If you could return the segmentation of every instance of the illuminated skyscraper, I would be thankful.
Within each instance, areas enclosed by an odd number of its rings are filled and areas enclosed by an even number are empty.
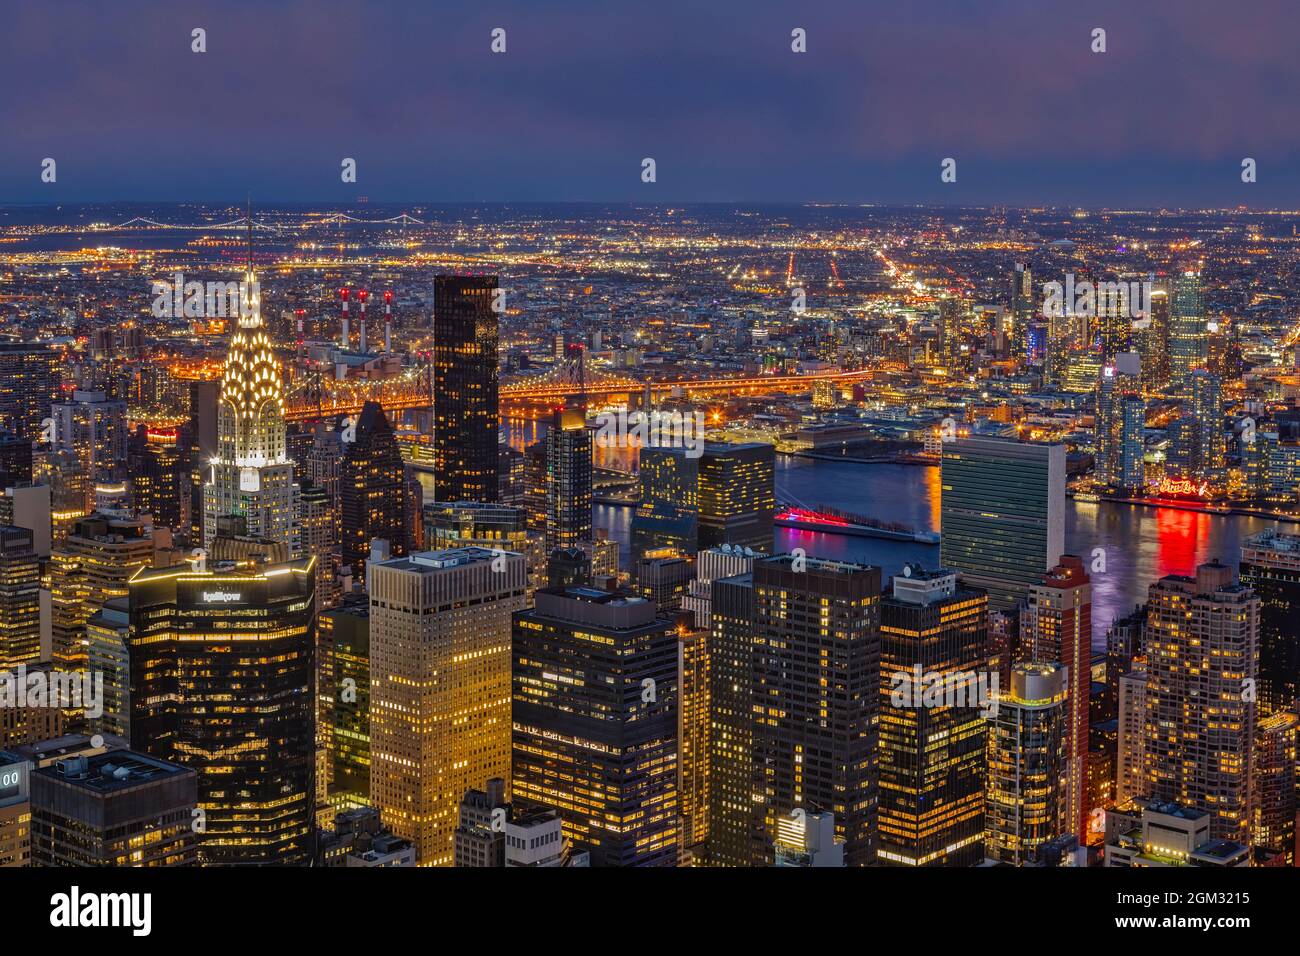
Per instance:
[[[332,804],[344,809],[368,804],[370,791],[370,621],[368,595],[351,593],[339,605],[322,611],[319,618],[318,663],[318,742],[325,747],[328,758],[328,793]]]
[[[754,758],[754,642],[753,631],[754,593],[751,572],[711,581],[709,652],[710,663],[709,686],[711,714],[709,765],[708,845],[710,865],[740,867],[763,865],[765,858],[764,813],[755,798],[756,780]]]
[[[713,715],[709,697],[710,680],[708,631],[696,626],[694,613],[687,611],[674,615],[678,644],[679,704],[678,735],[679,742],[678,783],[681,817],[682,864],[694,864],[704,856],[709,832],[708,817],[709,799],[710,732]]]
[[[1147,796],[1150,790],[1145,772],[1147,662],[1144,657],[1134,658],[1129,671],[1119,676],[1117,684],[1119,701],[1115,802],[1120,806],[1132,798]]]
[[[190,525],[185,540],[196,547],[204,541],[204,489],[211,463],[218,451],[218,411],[221,389],[221,381],[191,381],[188,388],[189,418],[185,427],[186,455],[185,466],[188,472],[190,503],[188,511]]]
[[[182,528],[182,499],[190,492],[182,464],[183,456],[175,432],[162,431],[152,432],[142,426],[131,440],[129,475],[135,514],[150,517],[155,525],[188,534],[188,527]]]
[[[557,548],[569,548],[592,538],[592,437],[585,424],[585,410],[579,403],[554,413],[551,427],[545,437],[547,475],[545,545],[548,552]]]
[[[1086,833],[1089,808],[1085,804],[1087,768],[1091,674],[1091,617],[1092,585],[1081,560],[1077,556],[1067,555],[1029,591],[1028,605],[1022,616],[1021,642],[1027,661],[1046,664],[1057,663],[1065,666],[1067,689],[1065,737],[1066,809],[1062,819],[1063,833],[1074,833],[1083,839]]]
[[[53,448],[68,452],[76,458],[82,471],[95,486],[118,483],[124,478],[127,461],[127,407],[125,401],[109,399],[103,392],[76,390],[69,401],[54,403],[51,408],[53,423]],[[93,500],[88,499],[88,506],[93,505]]]
[[[203,865],[307,865],[312,858],[315,756],[313,667],[316,621],[313,568],[307,559],[275,564],[253,560],[141,570],[130,581],[131,742],[134,748],[172,764],[191,767],[198,775],[198,807],[201,813],[199,860]]]
[[[498,284],[496,276],[437,276],[434,281],[434,499],[447,502],[467,500],[495,503],[498,493]]]
[[[508,776],[511,748],[511,614],[525,607],[527,578],[524,556],[472,547],[445,551],[419,552],[403,558],[371,560],[369,632],[371,692],[370,749],[370,797],[393,832],[415,842],[421,866],[452,866],[459,802],[468,790],[490,778]]]
[[[32,546],[33,536],[31,530],[9,526],[0,526],[0,670],[11,670],[22,664],[34,663],[41,659],[40,634],[40,562]]]
[[[1148,676],[1146,699],[1147,725],[1145,751],[1148,785],[1154,798],[1213,813],[1212,836],[1247,843],[1251,818],[1251,774],[1256,727],[1256,703],[1245,682],[1257,680],[1260,600],[1249,587],[1235,581],[1232,568],[1213,562],[1199,566],[1195,577],[1168,575],[1150,587],[1147,634]]]
[[[1300,629],[1295,625],[1300,613],[1300,536],[1267,530],[1247,538],[1243,544],[1240,571],[1242,583],[1252,588],[1261,601],[1258,674],[1258,704],[1261,715],[1268,715],[1294,706],[1300,696]]]
[[[783,555],[755,561],[753,573],[753,754],[757,789],[752,798],[761,803],[765,818],[764,832],[769,843],[776,835],[776,819],[800,807],[809,813],[832,812],[838,837],[844,841],[847,866],[873,865],[877,854],[878,775],[877,754],[880,683],[880,569],[870,566]]]
[[[699,457],[690,457],[686,448],[645,448],[640,453],[641,504],[632,523],[633,557],[663,548],[694,554],[699,549],[728,545],[748,547],[767,554],[772,550],[775,503],[773,446],[762,443],[733,443],[707,442]]]
[[[345,452],[340,470],[339,486],[341,517],[341,562],[351,568],[352,579],[364,581],[373,538],[387,541],[393,555],[406,554],[407,536],[405,525],[405,487],[404,466],[397,443],[381,405],[367,401],[355,425],[354,439],[344,442]]]
[[[1040,848],[1068,832],[1065,784],[1067,773],[1065,752],[1068,692],[1067,669],[1059,664],[1026,664],[1013,667],[1010,686],[999,693],[997,710],[989,727],[985,857],[1018,866],[1036,862]]]
[[[967,584],[988,591],[991,609],[1013,608],[1059,559],[1064,550],[1066,453],[1064,444],[1032,444],[994,438],[965,438],[944,444],[941,471],[941,564],[959,572]]]
[[[1258,726],[1252,784],[1253,790],[1253,816],[1251,828],[1251,844],[1281,853],[1290,867],[1295,862],[1297,795],[1296,791],[1297,737],[1300,732],[1300,716],[1291,711],[1282,711],[1260,721]]]
[[[0,345],[0,427],[30,440],[35,440],[41,437],[43,421],[51,415],[51,405],[58,400],[62,360],[60,354],[46,344],[3,341]]]
[[[1029,327],[1035,316],[1037,297],[1034,290],[1032,270],[1025,263],[1016,263],[1010,277],[1010,305],[1009,312],[1013,325],[1010,345],[1016,358],[1022,360],[1028,359],[1028,335]]]
[[[539,589],[534,608],[515,614],[513,642],[513,727],[512,798],[516,808],[555,808],[563,821],[563,831],[577,849],[589,851],[592,866],[673,866],[678,864],[679,842],[678,761],[678,647],[673,624],[657,617],[653,603],[630,595],[585,588]]]
[[[241,292],[243,299],[237,326],[231,338],[224,368],[218,410],[218,453],[209,463],[204,494],[204,546],[209,547],[215,535],[217,518],[232,514],[243,515],[249,535],[290,543],[295,516],[293,466],[287,452],[281,370],[261,316],[260,295],[250,261]]]
[[[1187,377],[1195,370],[1205,368],[1208,360],[1208,331],[1201,291],[1201,274],[1198,268],[1180,271],[1174,279],[1168,341],[1169,349],[1170,381],[1172,388],[1181,393],[1185,390]]]
[[[1151,276],[1148,281],[1152,282],[1150,317],[1142,320],[1137,332],[1137,348],[1141,356],[1141,377],[1143,389],[1150,392],[1168,389],[1170,376],[1169,338],[1170,328],[1170,305],[1169,280],[1165,277]]]
[[[986,743],[985,719],[972,693],[985,669],[987,626],[987,594],[959,586],[954,571],[928,572],[907,564],[881,602],[881,681],[878,761],[880,774],[879,853],[881,863],[915,866],[976,864],[983,859]],[[967,686],[970,706],[957,706],[952,699],[925,707],[918,684],[938,679],[949,687]],[[896,707],[894,689],[912,686],[917,693],[900,696]]]
[[[81,671],[88,665],[86,630],[86,621],[110,599],[127,596],[131,577],[142,568],[152,566],[160,545],[171,543],[166,537],[159,539],[141,521],[94,515],[78,521],[66,539],[54,548],[49,565],[52,614],[53,660],[64,670]]]

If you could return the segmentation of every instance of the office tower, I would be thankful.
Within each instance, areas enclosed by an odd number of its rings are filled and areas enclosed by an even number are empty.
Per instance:
[[[404,467],[396,441],[382,408],[377,402],[366,402],[355,426],[355,438],[349,442],[345,440],[345,453],[340,470],[341,562],[350,567],[354,581],[365,581],[367,560],[373,539],[387,540],[394,555],[406,554],[407,537],[405,526],[405,482]]]
[[[1165,391],[1168,387],[1170,376],[1169,341],[1170,323],[1170,307],[1169,280],[1165,277],[1150,276],[1149,280],[1152,284],[1150,317],[1137,326],[1137,348],[1141,356],[1141,382],[1143,390],[1147,392]]]
[[[1119,410],[1120,428],[1119,459],[1117,477],[1119,486],[1127,491],[1140,492],[1145,486],[1145,447],[1146,403],[1140,394],[1128,394],[1123,397]]]
[[[961,318],[963,307],[963,301],[954,297],[940,300],[939,307],[938,338],[937,343],[938,360],[945,367],[951,369],[960,349],[962,330]]]
[[[318,743],[325,746],[329,759],[326,770],[329,797],[332,803],[342,807],[360,806],[369,802],[371,747],[370,724],[370,660],[369,597],[363,594],[346,595],[339,605],[321,611],[319,618],[317,692],[320,703],[318,710]]]
[[[86,731],[130,740],[130,672],[128,651],[130,632],[129,601],[125,598],[113,598],[106,602],[86,622],[87,655],[89,672],[102,682],[102,698],[99,716],[87,715]]]
[[[31,439],[11,432],[0,431],[0,488],[32,482],[33,476],[33,443]]]
[[[1249,845],[1213,837],[1211,813],[1174,803],[1136,799],[1107,813],[1104,858],[1104,867],[1182,867],[1187,866],[1216,868],[1250,866],[1250,850]]]
[[[959,586],[955,571],[926,571],[909,563],[880,601],[879,858],[882,863],[911,866],[971,866],[983,860],[986,728],[976,689],[987,686],[986,662],[987,594]],[[934,680],[951,689],[965,688],[968,706],[949,699],[928,707],[923,702],[921,687]],[[901,687],[912,693],[895,694]]]
[[[202,822],[198,859],[205,865],[306,865],[312,857],[315,752],[313,674],[316,615],[313,568],[309,559],[272,564],[260,559],[223,563],[210,559],[203,565],[141,570],[129,583],[132,748],[173,764],[192,767],[198,775],[198,805]]]
[[[508,867],[587,867],[591,865],[589,852],[574,849],[564,833],[564,820],[558,812],[551,808],[532,807],[511,817],[505,823],[503,866]]]
[[[642,498],[632,525],[632,551],[634,557],[665,548],[694,555],[697,550],[729,544],[768,553],[772,550],[775,503],[773,446],[761,443],[731,443],[707,442],[698,458],[689,457],[685,448],[645,448],[640,453],[640,483]]]
[[[513,724],[512,797],[516,809],[557,808],[566,834],[575,848],[589,852],[592,866],[673,866],[678,864],[678,696],[677,641],[672,623],[657,617],[653,603],[633,595],[579,588],[543,588],[535,594],[535,607],[515,614],[513,636]]]
[[[125,475],[127,444],[128,437],[125,401],[110,399],[102,392],[76,390],[70,401],[56,402],[50,407],[53,421],[53,449],[70,452],[76,459],[82,472],[95,484],[110,484],[120,481]]]
[[[641,557],[635,564],[636,592],[654,603],[661,615],[668,616],[680,609],[682,600],[694,575],[693,561],[684,555]]]
[[[1085,806],[1086,763],[1088,750],[1091,644],[1091,613],[1092,587],[1081,558],[1064,554],[1057,566],[1047,572],[1040,584],[1030,586],[1027,609],[1022,616],[1022,644],[1027,660],[1043,664],[1057,663],[1065,665],[1067,690],[1065,740],[1066,806],[1062,832],[1085,837],[1090,807]]]
[[[592,537],[592,437],[585,424],[585,408],[580,404],[555,411],[545,439],[547,476],[545,539],[547,551],[562,547],[571,547]]]
[[[1140,489],[1143,484],[1145,405],[1139,392],[1139,356],[1134,353],[1123,353],[1114,357],[1114,364],[1103,367],[1098,389],[1095,416],[1095,476],[1100,483],[1130,491]]]
[[[398,837],[384,827],[380,812],[372,807],[356,807],[337,814],[332,827],[321,833],[317,855],[318,865],[324,867],[367,868],[412,867],[416,865],[415,847],[411,841]]]
[[[525,457],[521,452],[502,444],[499,448],[498,463],[498,499],[502,505],[521,506],[524,500],[525,482]]]
[[[1256,847],[1266,848],[1282,855],[1287,866],[1295,865],[1297,795],[1296,788],[1297,753],[1297,735],[1300,730],[1300,716],[1290,711],[1281,711],[1258,722],[1256,744],[1256,755],[1252,785],[1254,789],[1250,844]]]
[[[40,563],[33,547],[33,535],[29,529],[0,525],[0,670],[10,670],[21,664],[37,662],[41,658],[40,635]]]
[[[796,810],[792,815],[779,817],[776,822],[777,829],[774,841],[774,865],[778,867],[844,867],[844,842],[836,838],[835,820],[832,814],[825,812],[812,813]]]
[[[1064,551],[1065,469],[1066,449],[1063,444],[1032,444],[993,438],[965,438],[944,444],[941,468],[941,564],[959,572],[967,584],[989,591],[990,608],[1000,610],[1014,607],[1056,562]]]
[[[710,548],[728,544],[750,548],[767,553],[772,550],[775,503],[774,480],[774,447],[763,443],[745,443],[735,444],[708,442],[699,460],[698,505],[698,548]]]
[[[1032,270],[1025,263],[1016,263],[1010,277],[1010,295],[1009,316],[1013,324],[1010,346],[1016,359],[1023,360],[1027,358],[1028,330],[1036,311],[1036,296],[1033,284]]]
[[[505,779],[498,777],[487,780],[485,790],[469,789],[459,804],[458,821],[454,835],[454,866],[459,867],[500,867],[505,865],[505,821],[509,818],[510,805],[505,799]]]
[[[50,740],[64,734],[68,723],[68,712],[58,706],[48,706],[39,697],[12,701],[11,705],[0,707],[0,750],[21,747],[37,741]],[[49,660],[32,664],[23,664],[11,671],[0,673],[0,681],[15,696],[18,688],[38,673],[48,688],[54,687],[59,677],[53,664]],[[69,692],[73,689],[67,684],[62,684]],[[77,686],[84,689],[85,685],[78,682]]]
[[[544,536],[547,519],[549,476],[547,456],[547,446],[545,441],[539,441],[526,446],[523,456],[523,485],[520,505],[526,512],[529,529]]]
[[[42,435],[42,422],[50,416],[52,404],[58,400],[61,377],[61,356],[47,345],[6,341],[0,343],[0,427],[30,440],[36,440]]]
[[[81,463],[75,454],[65,448],[52,451],[39,462],[34,463],[34,478],[38,485],[47,486],[49,498],[52,542],[61,542],[78,520],[88,515],[93,509],[92,503],[95,497],[95,488],[90,476],[83,470]]]
[[[1212,481],[1220,478],[1226,465],[1226,444],[1223,407],[1220,379],[1204,370],[1196,370],[1187,377],[1186,385],[1190,398],[1190,417],[1193,421],[1192,459],[1185,476]]]
[[[112,750],[90,756],[77,754],[34,769],[30,773],[32,866],[98,867],[103,866],[145,867],[194,865],[196,861],[196,836],[193,825],[197,794],[195,770],[129,750]]]
[[[1250,536],[1243,542],[1240,569],[1241,582],[1252,589],[1260,599],[1257,703],[1261,714],[1267,715],[1292,707],[1300,697],[1300,632],[1295,623],[1300,614],[1300,536],[1267,530]]]
[[[186,468],[189,476],[190,514],[190,527],[186,540],[196,547],[203,542],[204,512],[204,486],[211,462],[216,458],[218,450],[218,407],[220,399],[221,381],[191,381],[188,386],[189,417],[185,433],[187,448]]]
[[[1059,664],[1026,663],[1012,668],[1010,686],[999,694],[997,710],[989,726],[988,772],[986,814],[986,857],[996,861],[1021,866],[1037,862],[1040,848],[1068,832],[1065,783],[1067,779],[1066,734],[1069,679],[1068,668]]]
[[[152,530],[140,520],[94,515],[77,521],[65,540],[53,549],[49,567],[50,580],[53,659],[62,670],[83,671],[88,661],[85,630],[88,619],[109,600],[127,595],[130,580],[137,571],[153,564],[160,544],[169,544],[165,537],[156,540]]]
[[[698,494],[700,459],[688,457],[683,449],[646,447],[639,451],[639,469],[640,502],[632,522],[632,557],[658,551],[670,551],[678,553],[693,553],[697,550],[699,521],[698,510]]]
[[[679,742],[678,781],[681,823],[681,865],[699,865],[706,858],[709,829],[708,810],[710,799],[709,775],[712,710],[710,701],[709,630],[698,627],[693,612],[685,611],[673,615],[678,645],[677,669],[679,676],[678,738]]]
[[[1198,566],[1195,578],[1169,574],[1149,589],[1146,765],[1149,791],[1156,800],[1178,803],[1213,813],[1212,836],[1246,843],[1251,819],[1250,785],[1256,718],[1254,695],[1245,692],[1257,678],[1260,600],[1250,588],[1235,581],[1231,568],[1215,562]]]
[[[764,862],[763,818],[755,802],[753,687],[754,651],[752,629],[754,606],[752,571],[737,575],[713,579],[710,589],[709,690],[711,713],[709,763],[708,845],[711,866],[754,866]]]
[[[188,492],[188,486],[183,484],[182,452],[174,433],[149,431],[142,426],[131,443],[129,475],[135,514],[150,517],[154,525],[188,533],[188,528],[182,529],[182,496]]]
[[[527,511],[520,507],[478,502],[431,502],[424,507],[424,523],[427,548],[433,551],[465,547],[476,547],[517,552],[525,555],[530,578],[530,588],[543,580],[548,552],[545,548],[543,534],[529,534]]]
[[[434,500],[496,502],[498,490],[498,281],[496,276],[439,276],[434,279]]]
[[[1146,723],[1147,719],[1146,694],[1148,676],[1146,658],[1137,658],[1132,661],[1131,669],[1118,678],[1118,692],[1119,704],[1115,802],[1120,806],[1132,798],[1148,796],[1149,791],[1145,763]]]
[[[1182,270],[1174,277],[1168,334],[1170,383],[1176,393],[1186,394],[1186,380],[1193,371],[1205,368],[1208,357],[1208,332],[1201,291],[1201,272],[1197,268]]]
[[[339,587],[336,569],[337,551],[337,517],[333,501],[323,487],[312,482],[311,478],[303,477],[296,498],[296,505],[298,510],[296,535],[297,549],[296,556],[314,558],[317,602],[321,610],[334,606],[339,600]]]
[[[696,556],[694,579],[689,584],[687,594],[682,597],[681,604],[683,610],[691,611],[695,617],[695,626],[709,632],[711,628],[712,584],[715,580],[751,572],[755,557],[752,550],[748,552],[740,548],[733,549],[729,544],[699,551]]]
[[[26,867],[30,865],[31,851],[30,763],[13,754],[0,750],[0,868]]]
[[[24,484],[0,489],[0,524],[26,529],[32,533],[32,545],[38,557],[46,558],[50,556],[52,541],[51,489],[45,485]]]
[[[770,842],[776,833],[776,819],[797,809],[834,814],[837,836],[845,842],[845,861],[850,866],[874,864],[877,853],[878,769],[877,756],[880,673],[880,571],[876,567],[788,555],[755,560],[753,575],[754,606],[753,631],[753,747],[757,789],[753,795],[765,806],[764,832]]]
[[[452,865],[458,802],[471,786],[489,778],[507,776],[510,764],[511,613],[524,608],[527,576],[523,555],[464,548],[371,562],[369,575],[371,683],[371,799],[395,834],[414,841],[420,866]]]
[[[283,389],[280,365],[273,352],[273,344],[263,324],[256,278],[250,265],[245,275],[238,324],[231,338],[222,377],[218,414],[217,454],[209,462],[204,490],[204,548],[211,545],[218,517],[235,514],[244,516],[249,534],[277,541],[291,542],[295,512],[292,462],[287,453]]]

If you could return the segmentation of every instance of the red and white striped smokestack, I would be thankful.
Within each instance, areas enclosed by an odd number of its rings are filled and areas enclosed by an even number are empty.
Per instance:
[[[393,295],[391,289],[384,292],[385,310],[384,345],[384,353],[391,353],[391,328],[392,324],[391,315],[391,303]]]
[[[369,296],[369,292],[363,289],[358,291],[358,296],[360,303],[361,310],[360,315],[360,331],[359,350],[362,354],[367,352],[366,304]]]
[[[341,347],[346,350],[349,346],[350,340],[349,307],[349,299],[350,291],[346,286],[340,290],[342,302],[342,336]]]

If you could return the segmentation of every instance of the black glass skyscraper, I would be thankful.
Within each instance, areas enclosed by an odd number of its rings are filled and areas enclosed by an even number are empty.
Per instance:
[[[388,540],[393,556],[406,554],[404,465],[391,427],[381,406],[375,402],[367,402],[356,422],[354,440],[345,443],[346,450],[341,464],[339,486],[341,521],[341,562],[349,566],[354,577],[364,580],[372,539]]]
[[[445,502],[465,500],[495,502],[498,495],[498,314],[494,307],[498,301],[498,281],[496,276],[439,276],[435,278],[434,331],[434,499]]]

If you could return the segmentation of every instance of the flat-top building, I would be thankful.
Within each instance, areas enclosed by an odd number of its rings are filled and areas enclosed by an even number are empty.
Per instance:
[[[315,788],[314,661],[316,626],[314,569],[309,558],[275,565],[253,559],[242,562],[210,562],[202,569],[189,565],[140,571],[130,582],[130,733],[133,748],[168,763],[191,767],[198,775],[198,808],[202,811],[199,856],[204,865],[305,865],[311,861]]]
[[[460,801],[467,790],[493,777],[508,777],[511,751],[511,615],[525,607],[527,578],[524,556],[516,553],[465,548],[371,561],[369,574],[370,720],[370,798],[394,833],[415,842],[420,866],[452,866],[454,859],[454,837]]]
[[[657,617],[654,604],[640,597],[582,587],[559,587],[538,590],[535,608],[516,614],[514,624],[512,800],[517,809],[553,808],[559,812],[565,833],[577,850],[588,851],[592,866],[672,866],[678,863],[678,644],[672,623]]]
[[[881,679],[879,736],[880,800],[880,862],[905,866],[974,865],[983,859],[986,722],[973,694],[986,667],[987,595],[981,591],[960,587],[954,571],[928,571],[908,565],[880,601]],[[924,707],[919,682],[939,679],[949,686],[967,685],[969,706],[958,706],[955,700]],[[904,687],[917,692],[895,694]]]
[[[769,842],[776,837],[776,820],[796,809],[834,814],[837,837],[845,843],[845,863],[851,867],[876,863],[878,795],[878,725],[880,682],[880,569],[871,566],[783,555],[755,561],[753,573],[753,764],[756,776],[754,797],[765,809],[764,835]]]

